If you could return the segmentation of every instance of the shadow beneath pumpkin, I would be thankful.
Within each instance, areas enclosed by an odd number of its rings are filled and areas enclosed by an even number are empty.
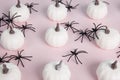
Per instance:
[[[88,70],[90,74],[94,79],[95,80],[97,80],[96,71],[99,64],[99,62],[95,62],[97,63],[94,63],[90,65],[89,64]]]

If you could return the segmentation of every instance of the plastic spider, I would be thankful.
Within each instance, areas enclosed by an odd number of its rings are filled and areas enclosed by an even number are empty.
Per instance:
[[[16,55],[12,55],[10,56],[11,58],[10,57],[9,61],[13,59],[17,61],[17,65],[19,65],[21,63],[22,66],[24,67],[23,59],[24,60],[32,61],[28,58],[32,58],[32,56],[23,56],[22,53],[24,50],[19,51],[16,53],[18,53],[17,57]]]
[[[72,9],[76,9],[77,6],[79,6],[79,4],[77,4],[74,6],[71,5],[72,0],[69,1],[71,2],[66,1],[66,5],[65,3],[67,10],[68,8],[68,12],[71,12]]]
[[[16,27],[14,26],[20,27],[18,25],[14,23],[14,19],[20,17],[21,17],[21,15],[17,15],[17,13],[16,13],[12,16],[10,16],[10,12],[8,12],[8,14],[3,13],[4,21],[6,24],[8,29],[9,26]]]
[[[101,24],[95,25],[97,24],[93,23],[94,27],[93,29],[92,27],[92,31],[91,29],[90,34],[93,38],[94,40],[95,38],[99,39],[98,34],[97,36],[97,31],[102,30],[107,31],[108,30],[107,27]]]
[[[72,53],[61,57],[68,57],[69,56],[68,60],[67,61],[68,63],[73,56],[74,56],[76,63],[77,65],[78,63],[78,62],[82,64],[82,63],[79,58],[78,55],[79,54],[83,53],[87,54],[89,53],[83,50],[79,51],[76,51],[79,49],[74,49],[74,51],[69,51]]]
[[[90,34],[90,30],[88,30],[88,28],[84,30],[79,30],[78,34],[79,32],[79,37],[74,41],[76,41],[80,39],[81,39],[81,43],[83,43],[83,40],[85,36],[90,42],[92,38],[93,40],[93,38]]]
[[[35,9],[34,8],[35,5],[40,5],[37,3],[32,3],[34,2],[30,3],[27,3],[25,4],[28,8],[31,15],[32,11],[32,10],[36,12],[39,12]]]
[[[71,29],[73,33],[78,32],[80,31],[72,26],[75,24],[80,24],[74,21],[71,22],[61,23],[62,24],[66,25],[65,26],[66,31],[67,30]]]
[[[6,59],[11,57],[6,55],[8,54],[6,53],[1,57],[0,58],[0,63],[10,62],[7,60]]]
[[[23,27],[15,27],[21,30],[23,32],[24,36],[26,36],[25,33],[25,32],[27,29],[32,31],[35,32],[36,32],[34,27],[32,27],[32,24],[27,24],[27,22],[24,23],[26,24],[21,26]]]

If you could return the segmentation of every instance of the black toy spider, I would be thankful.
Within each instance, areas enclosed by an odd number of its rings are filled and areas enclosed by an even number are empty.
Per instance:
[[[108,31],[108,30],[107,26],[100,24],[97,25],[94,23],[93,22],[94,28],[93,27],[89,34],[93,37],[94,40],[95,38],[99,39],[98,34],[97,36],[97,31],[102,30],[106,31],[104,32]]]
[[[16,13],[12,16],[11,17],[10,12],[8,12],[8,14],[3,13],[4,21],[6,24],[8,29],[10,27],[8,26],[16,27],[14,26],[20,27],[18,25],[14,23],[14,19],[20,17],[21,17],[21,15],[17,15],[17,13]]]
[[[24,23],[26,24],[21,26],[23,27],[15,27],[21,30],[23,32],[24,36],[26,36],[25,33],[25,32],[27,29],[32,31],[35,32],[36,32],[34,27],[32,27],[32,24],[27,24],[27,22]]]
[[[32,11],[32,10],[36,12],[39,12],[35,9],[34,8],[35,5],[40,5],[37,3],[32,3],[34,2],[30,3],[27,3],[25,4],[28,8],[31,15]]]
[[[71,2],[66,1],[66,5],[65,3],[67,10],[68,8],[68,12],[71,12],[72,9],[76,9],[77,6],[79,6],[79,4],[77,4],[74,6],[71,5],[72,0],[69,1]]]
[[[79,49],[74,49],[74,51],[69,51],[72,53],[61,57],[68,57],[69,55],[69,57],[67,61],[68,63],[70,59],[74,56],[76,63],[77,65],[78,63],[78,62],[82,64],[82,63],[79,58],[78,55],[79,54],[83,53],[87,54],[89,53],[83,50],[79,51],[76,51]]]
[[[32,56],[23,56],[22,53],[24,50],[19,51],[16,53],[18,53],[17,57],[16,55],[12,55],[10,56],[11,58],[10,57],[9,61],[13,59],[16,60],[17,60],[17,65],[19,65],[21,63],[22,66],[24,67],[23,61],[21,60],[25,60],[32,61],[28,58],[32,58]]]
[[[6,55],[8,54],[6,53],[1,57],[0,58],[0,63],[10,62],[7,60],[6,59],[11,57]]]
[[[78,39],[81,39],[81,43],[83,43],[83,40],[85,36],[90,42],[92,38],[93,40],[93,38],[90,34],[90,30],[88,30],[88,28],[84,30],[79,30],[78,35],[79,33],[79,37],[74,41],[80,40]]]
[[[75,24],[80,24],[74,21],[71,22],[61,23],[62,24],[66,25],[65,26],[66,31],[67,30],[71,29],[73,33],[78,32],[80,31],[72,26]]]

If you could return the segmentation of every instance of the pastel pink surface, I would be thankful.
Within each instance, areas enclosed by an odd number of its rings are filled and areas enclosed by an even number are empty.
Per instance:
[[[21,0],[22,3],[31,2],[33,1],[40,4],[35,8],[40,12],[36,13],[33,13],[28,21],[28,23],[32,23],[35,28],[36,26],[36,33],[29,31],[27,31],[27,36],[25,41],[25,45],[21,48],[26,50],[24,52],[23,54],[26,55],[32,55],[33,57],[32,62],[29,62],[25,61],[25,68],[23,68],[20,66],[19,66],[22,72],[22,80],[42,80],[42,71],[45,64],[51,61],[59,60],[63,59],[69,66],[72,74],[71,80],[97,80],[96,73],[96,69],[99,63],[105,60],[114,59],[116,59],[116,53],[119,49],[117,48],[113,50],[103,50],[97,47],[94,42],[89,42],[88,40],[84,40],[84,41],[81,45],[80,41],[75,42],[74,40],[78,37],[71,33],[71,31],[69,31],[69,41],[66,45],[66,46],[59,48],[54,48],[47,45],[44,39],[45,31],[50,27],[54,26],[56,23],[49,20],[46,13],[47,9],[47,7],[51,4],[51,0]],[[95,20],[89,19],[87,15],[86,14],[86,8],[88,3],[92,1],[93,0],[73,0],[73,4],[74,6],[77,2],[78,3],[80,4],[78,8],[70,13],[68,13],[68,17],[63,21],[61,22],[72,21],[74,20],[80,23],[79,25],[76,25],[76,27],[82,29],[89,28],[93,27],[93,24],[94,22],[98,24],[101,23],[108,25],[108,27],[112,27],[117,29],[120,30],[120,24],[119,20],[120,14],[120,0],[106,0],[111,4],[107,7],[109,8],[109,13],[104,19],[100,20]],[[76,65],[73,57],[69,63],[66,62],[67,58],[63,58],[62,56],[69,53],[69,51],[74,49],[77,48],[80,50],[85,50],[89,52],[89,54],[88,55],[84,54],[80,54],[79,57],[83,64]],[[0,11],[1,15],[4,11],[6,13],[12,5],[16,3],[16,0],[0,0]],[[6,52],[8,52],[10,54],[16,54],[16,51],[8,51],[0,47],[0,55],[2,55]]]

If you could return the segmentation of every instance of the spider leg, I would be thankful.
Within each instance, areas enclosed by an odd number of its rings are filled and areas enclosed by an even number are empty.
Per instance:
[[[75,41],[79,40],[82,36],[83,35],[79,36],[76,40],[75,38]]]
[[[78,63],[77,58],[78,57],[74,56],[76,63],[77,65]]]
[[[74,9],[78,6],[80,5],[78,4],[76,4],[73,9]]]
[[[72,57],[74,55],[72,55],[68,58],[67,62],[69,62],[69,61]]]
[[[21,57],[26,60],[31,61],[31,60],[25,57]]]
[[[24,65],[21,59],[20,60],[21,64],[24,68]]]
[[[26,37],[25,32],[25,30],[23,30],[23,34],[25,38]]]
[[[66,57],[71,55],[73,54],[68,54],[64,56],[61,57]]]
[[[5,55],[1,58],[4,59],[7,55],[7,53],[5,53]]]
[[[120,53],[120,51],[119,51],[115,53]]]
[[[67,3],[70,5],[72,1],[72,0],[69,1],[71,2]]]
[[[33,11],[38,12],[36,9],[32,8],[31,8]]]
[[[83,43],[84,35],[83,35],[81,39],[81,43]]]
[[[81,63],[82,65],[82,63],[78,57],[77,55],[76,57],[80,64]]]
[[[66,31],[68,31],[68,28],[70,27],[65,27]]]
[[[119,54],[117,57],[118,59],[120,56]]]
[[[28,28],[34,32],[36,32],[34,29],[30,28]]]
[[[95,31],[95,35],[98,40],[99,38],[96,32]]]

